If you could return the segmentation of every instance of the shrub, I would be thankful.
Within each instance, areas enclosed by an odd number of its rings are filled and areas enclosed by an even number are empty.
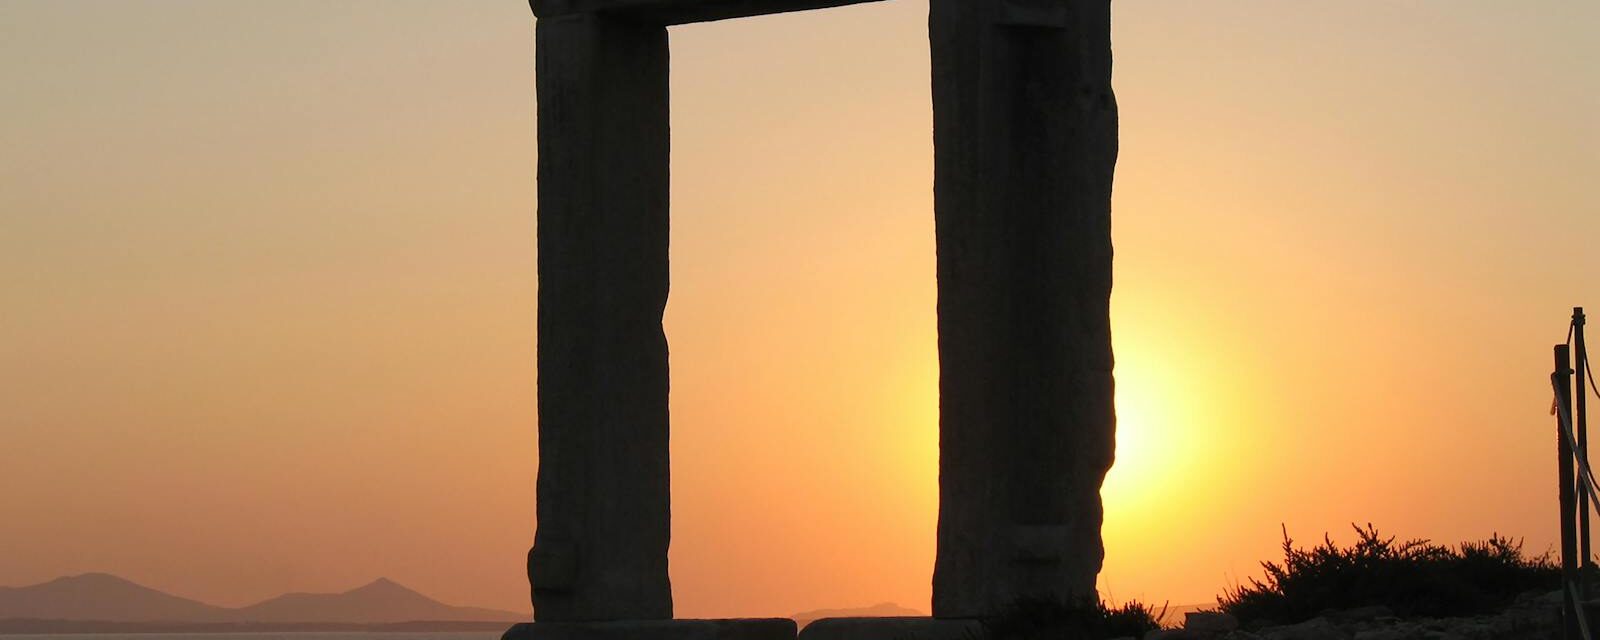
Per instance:
[[[1164,604],[1159,612],[1152,606],[1144,604],[1136,600],[1131,600],[1118,607],[1110,607],[1103,601],[1099,603],[1099,610],[1104,623],[1104,637],[1112,638],[1127,637],[1141,638],[1149,631],[1160,628],[1160,620],[1165,616],[1167,608]]]
[[[1316,616],[1325,611],[1373,605],[1386,606],[1400,616],[1448,617],[1489,613],[1508,606],[1519,594],[1534,589],[1553,590],[1560,586],[1560,570],[1547,553],[1533,558],[1523,555],[1521,542],[1495,534],[1485,541],[1464,543],[1453,549],[1419,539],[1397,543],[1393,537],[1384,537],[1369,523],[1365,528],[1353,525],[1358,537],[1353,547],[1339,548],[1325,534],[1323,543],[1310,549],[1296,548],[1285,530],[1283,563],[1263,562],[1264,580],[1250,579],[1249,585],[1229,589],[1217,599],[1221,609],[1244,621],[1299,622]]]
[[[1159,611],[1152,607],[1133,600],[1114,607],[1103,600],[1095,599],[1071,606],[1048,603],[1024,602],[1008,614],[984,621],[989,637],[1001,640],[1022,640],[1101,639],[1127,637],[1141,637],[1149,631],[1159,628],[1159,619],[1165,612],[1165,606]]]

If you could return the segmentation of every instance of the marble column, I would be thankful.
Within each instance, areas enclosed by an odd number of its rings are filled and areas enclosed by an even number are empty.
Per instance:
[[[540,464],[537,491],[538,530],[527,562],[536,621],[651,620],[673,617],[667,561],[669,539],[668,352],[661,321],[668,293],[669,190],[668,43],[664,25],[614,19],[597,12],[538,19],[536,37],[538,113],[538,344]]]
[[[932,52],[940,385],[940,507],[932,613],[941,618],[1001,615],[1022,602],[1068,605],[1093,596],[1102,558],[1100,488],[1114,451],[1113,366],[1109,322],[1112,263],[1110,197],[1117,146],[1117,110],[1111,87],[1110,0],[932,0],[929,23]]]

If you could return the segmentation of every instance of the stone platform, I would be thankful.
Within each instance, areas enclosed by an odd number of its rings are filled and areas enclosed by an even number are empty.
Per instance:
[[[794,640],[797,634],[795,621],[787,618],[766,619],[683,619],[588,622],[544,622],[515,624],[502,635],[501,640]]]
[[[939,619],[928,617],[862,617],[858,618],[827,618],[814,621],[799,632],[798,640],[981,640],[986,637],[983,625],[974,619]]]
[[[986,637],[983,626],[974,619],[939,619],[928,617],[859,617],[855,618],[827,618],[813,621],[797,634],[795,621],[786,618],[764,619],[682,619],[591,622],[526,623],[516,624],[502,635],[501,640],[797,640],[946,640],[981,640]]]

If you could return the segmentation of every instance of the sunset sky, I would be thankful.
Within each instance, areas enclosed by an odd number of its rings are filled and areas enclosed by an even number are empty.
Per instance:
[[[523,561],[535,527],[535,132],[533,15],[519,0],[0,1],[0,586],[106,570],[179,595],[238,606],[286,591],[341,591],[384,575],[451,603],[528,610]],[[1277,555],[1281,523],[1295,538],[1350,540],[1349,522],[1446,542],[1506,533],[1543,552],[1556,542],[1555,458],[1547,374],[1573,305],[1600,306],[1600,2],[1589,0],[1286,1],[1282,0],[1121,0],[1114,5],[1115,86],[1122,116],[1113,208],[1119,458],[1106,483],[1104,596],[1179,604],[1206,602]],[[673,583],[679,617],[772,615],[890,601],[928,611],[937,506],[937,419],[931,117],[925,0],[673,28],[672,291],[665,320],[672,363]]]

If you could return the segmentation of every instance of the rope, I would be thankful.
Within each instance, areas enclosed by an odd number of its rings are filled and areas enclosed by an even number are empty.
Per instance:
[[[1581,476],[1586,480],[1591,488],[1586,494],[1588,498],[1585,508],[1592,507],[1600,513],[1600,498],[1595,495],[1600,489],[1587,462],[1582,456],[1576,455],[1577,445],[1571,426],[1571,416],[1564,405],[1558,401],[1560,388],[1558,375],[1552,374],[1552,387],[1558,392],[1556,402],[1559,427],[1562,435],[1571,447]],[[1565,585],[1567,595],[1573,602],[1579,628],[1583,638],[1594,638],[1589,631],[1584,607],[1575,585],[1568,581]]]
[[[1568,580],[1565,585],[1568,596],[1574,604],[1574,608],[1576,615],[1578,625],[1583,638],[1593,638],[1589,631],[1583,602],[1579,596],[1576,586]]]
[[[1584,456],[1576,455],[1580,450],[1572,429],[1572,418],[1567,407],[1559,401],[1561,388],[1558,375],[1553,373],[1551,378],[1553,389],[1556,393],[1556,407],[1561,435],[1565,437],[1574,454],[1574,458],[1577,463],[1580,475],[1587,483],[1591,489],[1588,493],[1592,505],[1600,514],[1600,498],[1595,495],[1600,492],[1600,483],[1597,483],[1588,462]]]
[[[1587,379],[1590,388],[1598,399],[1600,399],[1600,387],[1596,387],[1595,380],[1586,350],[1586,344],[1581,353],[1581,358],[1583,359],[1585,371],[1587,375]]]
[[[1589,360],[1587,352],[1587,343],[1580,352],[1580,358],[1583,363],[1589,387],[1595,395],[1597,399],[1600,399],[1600,386],[1596,385],[1595,378]],[[1572,345],[1576,322],[1570,320],[1566,342],[1570,349]]]

